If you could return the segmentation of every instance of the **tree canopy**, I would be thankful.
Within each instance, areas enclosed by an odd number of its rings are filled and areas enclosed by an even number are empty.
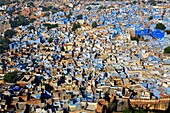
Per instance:
[[[170,51],[170,46],[169,46],[164,49],[164,53],[168,53],[169,55]]]
[[[72,31],[74,31],[79,28],[81,27],[80,23],[74,23],[72,29]]]
[[[46,29],[50,29],[58,27],[58,24],[51,24],[47,23],[43,25],[46,27],[48,28]]]
[[[170,34],[170,30],[166,30],[164,31],[168,34]]]
[[[166,28],[164,24],[160,23],[156,24],[156,28],[155,26],[156,29],[165,30]]]
[[[23,25],[24,26],[29,24],[30,23],[32,22],[30,21],[25,17],[21,15],[19,16],[14,20],[11,20],[10,23],[12,28],[19,27],[17,26]]]
[[[106,9],[106,7],[102,6],[100,6],[99,9]]]
[[[81,14],[77,16],[77,19],[83,19],[83,15]]]
[[[97,26],[97,22],[96,21],[92,23],[92,28],[96,28]]]
[[[47,7],[42,7],[42,11],[48,11],[52,9],[53,7],[54,6],[49,6]]]
[[[5,82],[12,83],[16,83],[17,81],[18,75],[18,71],[16,71],[12,72],[6,73],[3,79]]]
[[[153,18],[151,15],[148,19],[148,20],[152,20]]]
[[[70,19],[72,15],[72,13],[70,11],[68,15],[66,15],[66,18]]]
[[[8,29],[8,31],[7,29],[4,33],[4,36],[8,38],[12,38],[12,36],[16,34],[16,31]]]
[[[4,51],[9,49],[10,40],[6,37],[0,37],[0,53],[1,55]]]
[[[93,8],[89,7],[88,6],[87,10],[91,10]]]
[[[152,5],[156,6],[157,5],[155,0],[149,0],[148,3],[150,3]]]
[[[12,0],[14,1],[8,0],[0,0],[0,6],[5,5],[12,4],[10,3],[20,2],[17,0]]]
[[[35,27],[33,26],[29,26],[28,29],[30,30],[34,30],[35,32]]]
[[[136,41],[139,42],[139,38],[137,37],[132,37],[131,39],[132,41]]]
[[[48,41],[50,44],[53,40],[53,38],[49,38]]]

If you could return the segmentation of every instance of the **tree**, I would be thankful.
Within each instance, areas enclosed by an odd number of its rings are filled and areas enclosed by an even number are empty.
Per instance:
[[[104,99],[109,102],[110,102],[110,99],[109,94],[110,96],[109,92],[106,92],[104,95]]]
[[[134,109],[134,113],[146,113],[144,109],[136,107]]]
[[[122,112],[125,113],[132,113],[132,111],[128,108],[127,108]]]
[[[153,18],[151,15],[148,19],[148,20],[152,20]]]
[[[78,21],[79,19],[83,19],[83,15],[81,14],[77,16]]]
[[[89,7],[86,9],[90,11],[90,10],[93,8]]]
[[[66,14],[66,18],[70,19],[72,15],[71,10],[67,16]]]
[[[13,3],[18,2],[18,0],[13,1],[15,0],[11,1],[12,0],[0,0],[0,6],[5,5],[7,5]]]
[[[74,23],[72,29],[72,31],[74,31],[82,26],[78,23]]]
[[[137,37],[132,37],[131,40],[134,41],[134,40],[138,42],[139,42],[139,38]]]
[[[170,30],[166,30],[164,31],[168,34],[170,34]]]
[[[33,26],[29,26],[28,29],[30,30],[34,30],[35,32],[35,27]]]
[[[156,6],[157,5],[155,0],[149,0],[148,3],[150,3],[152,5]]]
[[[108,112],[113,112],[116,106],[116,103],[109,103],[108,106]]]
[[[35,7],[34,3],[32,1],[27,3],[27,7]]]
[[[14,28],[22,25],[23,26],[27,25],[32,22],[30,21],[25,17],[23,15],[19,15],[18,18],[17,16],[15,20],[11,20],[10,23],[12,28]]]
[[[50,44],[53,40],[53,38],[49,38],[48,41]]]
[[[46,29],[50,29],[58,27],[58,24],[49,24],[47,23],[43,25],[46,27],[48,28]]]
[[[155,26],[156,29],[165,30],[166,28],[164,24],[160,23],[156,24],[156,28]]]
[[[9,49],[10,40],[8,38],[4,37],[0,37],[0,53],[1,55],[4,51]]]
[[[16,34],[16,31],[8,29],[8,31],[7,29],[4,33],[4,36],[8,38],[12,38],[12,36]]]
[[[35,21],[36,19],[35,18],[31,18],[30,21],[31,23]]]
[[[170,51],[170,46],[169,46],[164,49],[164,53],[168,53],[169,55]]]
[[[96,21],[92,23],[92,28],[96,28],[97,26],[97,22]]]
[[[16,71],[12,72],[6,73],[3,79],[5,82],[12,83],[16,83],[17,81],[18,75],[18,71]]]
[[[99,9],[106,9],[106,7],[102,6],[100,6]]]
[[[138,2],[134,1],[133,0],[133,4],[136,4]]]
[[[146,1],[142,0],[142,3],[145,4],[145,2]]]
[[[7,43],[3,43],[2,46],[3,49],[6,50],[9,48],[9,44]]]
[[[54,6],[49,6],[47,7],[42,7],[42,11],[48,11],[52,9],[53,7]]]

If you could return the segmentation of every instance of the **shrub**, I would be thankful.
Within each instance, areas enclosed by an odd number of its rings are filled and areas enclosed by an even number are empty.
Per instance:
[[[88,6],[87,10],[91,10],[93,8],[89,7]]]
[[[138,43],[139,42],[139,38],[138,37],[134,37],[130,39],[134,41],[135,39]]]
[[[170,53],[170,46],[169,46],[164,49],[164,53]]]
[[[72,31],[74,31],[82,26],[78,23],[74,23],[72,29]]]
[[[156,29],[165,30],[166,28],[164,24],[160,23],[156,24],[156,28],[155,26]]]
[[[97,22],[96,21],[92,23],[92,28],[96,28],[97,26]]]
[[[153,18],[151,15],[148,19],[148,20],[152,20]]]
[[[16,31],[12,30],[8,30],[10,29],[7,30],[4,32],[4,36],[8,38],[12,38],[13,35],[16,34]]]
[[[83,19],[83,15],[81,14],[77,16],[77,19]]]
[[[48,28],[46,29],[50,29],[58,27],[58,24],[49,24],[47,23],[43,25],[46,27]]]
[[[27,25],[31,23],[31,21],[30,21],[25,17],[21,15],[19,16],[18,16],[16,20],[12,21],[11,19],[10,23],[12,28],[18,27],[18,26],[22,25],[23,26]]]
[[[164,31],[168,34],[170,34],[170,30],[168,30]]]
[[[4,37],[0,37],[0,53],[1,55],[4,51],[9,49],[10,40],[8,38]]]
[[[11,83],[16,83],[17,81],[18,75],[18,71],[16,71],[12,72],[6,73],[3,80],[6,82]]]
[[[53,40],[53,38],[49,38],[48,41],[50,44]]]

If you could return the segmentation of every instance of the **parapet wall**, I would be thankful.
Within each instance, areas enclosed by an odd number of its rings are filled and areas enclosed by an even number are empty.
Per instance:
[[[130,99],[130,103],[132,107],[139,106],[137,107],[142,107],[146,109],[153,110],[163,110],[163,111],[167,110],[170,102],[170,98],[162,98],[160,99],[151,99],[153,100],[145,99]]]

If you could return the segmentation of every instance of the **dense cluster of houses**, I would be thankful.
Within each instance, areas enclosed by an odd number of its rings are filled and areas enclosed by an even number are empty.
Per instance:
[[[69,112],[94,112],[97,108],[98,101],[105,98],[105,94],[116,97],[117,101],[117,111],[121,111],[125,110],[129,99],[144,99],[149,100],[153,99],[166,98],[170,96],[170,55],[164,53],[164,48],[170,45],[170,36],[164,31],[155,29],[156,23],[162,23],[166,26],[166,30],[170,30],[170,6],[165,4],[159,4],[156,6],[141,4],[132,5],[128,2],[122,2],[104,1],[100,2],[76,1],[67,0],[59,1],[50,0],[46,3],[45,0],[30,2],[35,5],[27,7],[28,2],[17,4],[4,5],[0,7],[1,10],[11,10],[21,8],[20,14],[30,18],[35,18],[36,20],[28,25],[12,28],[17,32],[10,40],[9,50],[0,55],[0,80],[2,83],[0,86],[0,112],[7,111],[16,111],[20,113],[27,111],[39,113]],[[11,29],[10,23],[10,19],[14,19],[17,14],[10,16],[8,13],[0,12],[0,31],[7,29]],[[19,71],[18,78],[16,83],[3,83],[3,78],[7,72]],[[52,12],[52,9],[44,12],[42,6],[56,8],[57,12]],[[72,32],[73,23],[79,23],[81,27]],[[138,43],[130,39],[138,35],[142,37]],[[58,27],[47,29],[46,24],[57,24]],[[97,28],[92,28],[93,22],[97,22]],[[31,25],[35,29],[29,29]],[[152,16],[152,20],[147,19]],[[76,18],[81,15],[81,18]],[[66,16],[70,14],[69,18]],[[162,16],[163,11],[164,15]]]

